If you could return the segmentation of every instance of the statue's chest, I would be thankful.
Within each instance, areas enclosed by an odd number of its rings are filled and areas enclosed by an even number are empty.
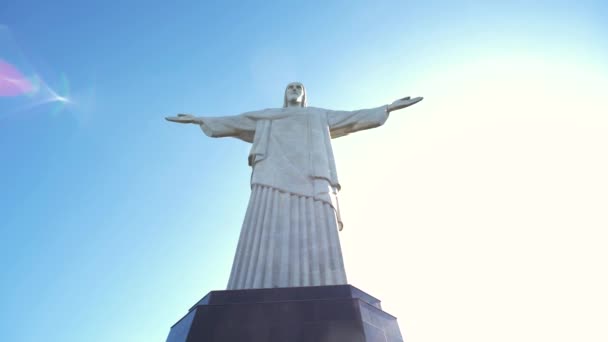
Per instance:
[[[273,138],[278,141],[284,144],[289,145],[297,144],[298,145],[310,145],[313,133],[314,132],[319,129],[318,117],[314,115],[298,114],[294,114],[278,120],[273,120],[271,129]]]

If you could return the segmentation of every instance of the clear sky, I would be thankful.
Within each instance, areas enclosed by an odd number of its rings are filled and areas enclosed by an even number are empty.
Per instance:
[[[281,105],[284,86],[295,79],[307,85],[309,105],[334,109],[378,107],[402,96],[425,96],[424,102],[392,114],[385,126],[336,140],[334,148],[343,190],[340,197],[345,228],[340,234],[350,283],[382,299],[385,310],[397,316],[406,341],[608,341],[608,176],[608,7],[605,1],[376,1],[283,2],[185,1],[50,1],[10,0],[0,2],[0,329],[3,341],[112,342],[164,341],[171,326],[207,291],[225,288],[249,194],[248,144],[234,139],[209,139],[196,127],[167,123],[162,117],[179,113],[226,115]]]

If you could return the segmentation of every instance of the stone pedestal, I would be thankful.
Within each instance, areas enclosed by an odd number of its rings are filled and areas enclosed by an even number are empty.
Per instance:
[[[402,337],[395,317],[383,311],[379,300],[350,285],[329,286],[212,291],[191,308],[188,313],[171,328],[167,342],[403,342]]]

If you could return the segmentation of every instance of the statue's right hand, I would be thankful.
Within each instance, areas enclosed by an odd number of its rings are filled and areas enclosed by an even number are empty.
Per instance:
[[[195,123],[195,116],[188,114],[179,114],[176,116],[170,117],[166,117],[165,119],[172,122],[183,123],[185,124],[190,123]]]

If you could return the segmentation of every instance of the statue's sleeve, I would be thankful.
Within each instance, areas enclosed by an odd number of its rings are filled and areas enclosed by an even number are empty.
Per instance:
[[[198,117],[197,119],[201,120],[200,126],[202,130],[207,136],[216,138],[223,137],[233,137],[247,142],[252,143],[254,139],[256,125],[256,121],[252,113],[252,112],[234,116],[210,117]]]
[[[327,110],[327,116],[328,124],[332,138],[336,138],[341,137],[353,132],[377,127],[384,124],[388,117],[387,106],[383,106],[375,108],[351,111],[335,111]]]

